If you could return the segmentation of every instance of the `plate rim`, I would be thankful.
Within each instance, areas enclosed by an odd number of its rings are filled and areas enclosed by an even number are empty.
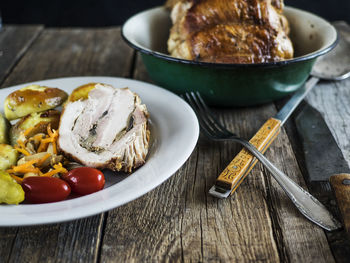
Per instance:
[[[161,179],[154,183],[149,184],[148,188],[127,198],[116,205],[112,202],[113,199],[106,203],[92,210],[91,209],[82,214],[78,215],[75,214],[71,216],[64,213],[62,218],[55,218],[53,214],[48,217],[37,217],[36,220],[25,221],[29,219],[27,218],[9,221],[4,216],[10,211],[17,209],[20,205],[12,205],[0,204],[0,214],[5,215],[0,218],[0,227],[7,227],[50,224],[59,223],[80,219],[92,216],[116,208],[132,201],[142,196],[156,188],[162,184],[176,173],[176,171],[180,169],[190,156],[195,148],[199,137],[199,125],[198,120],[193,110],[185,101],[175,94],[163,88],[153,84],[142,81],[129,78],[106,76],[74,76],[72,77],[64,77],[47,79],[28,82],[11,86],[0,90],[0,92],[9,91],[12,89],[17,89],[23,86],[51,81],[56,82],[73,80],[87,82],[83,80],[97,79],[95,82],[109,82],[106,80],[119,81],[121,80],[131,84],[135,83],[139,86],[134,89],[140,89],[140,86],[148,88],[155,88],[159,92],[165,92],[166,96],[170,96],[175,102],[180,103],[185,107],[182,111],[187,113],[192,122],[192,133],[189,140],[188,145],[183,155],[178,158],[177,164],[167,171],[166,175],[162,175]],[[25,204],[26,207],[37,206],[56,207],[61,207],[64,202],[67,205],[69,203],[74,205],[79,200],[85,199],[85,206],[89,200],[99,193],[103,196],[104,190],[112,189],[116,185],[113,185],[103,190],[93,194],[81,197],[54,203],[42,204]],[[129,85],[127,86],[133,91],[133,86]],[[102,203],[100,199],[97,204]],[[141,166],[138,170],[142,170]],[[140,96],[142,101],[144,99]],[[55,211],[54,214],[59,212]],[[102,81],[104,79],[107,81]]]

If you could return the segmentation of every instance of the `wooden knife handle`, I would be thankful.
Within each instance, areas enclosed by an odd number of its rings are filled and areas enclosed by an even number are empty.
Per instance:
[[[251,153],[247,150],[244,147],[223,171],[219,176],[216,181],[216,185],[225,189],[231,189],[231,194],[234,192],[254,166],[257,161]],[[280,130],[281,125],[281,121],[273,118],[269,118],[263,125],[254,136],[253,136],[249,142],[253,145],[260,151],[264,153],[269,146],[277,136]]]
[[[335,193],[336,198],[339,209],[341,213],[345,228],[349,236],[350,234],[350,174],[348,174],[342,173],[344,174],[339,174],[331,176],[330,178],[330,182]]]

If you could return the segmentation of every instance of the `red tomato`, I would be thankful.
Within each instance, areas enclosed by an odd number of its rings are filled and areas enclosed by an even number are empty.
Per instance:
[[[80,195],[85,195],[93,193],[103,189],[105,183],[105,179],[103,174],[101,171],[94,168],[86,167],[80,167],[71,170],[66,174],[62,176],[62,179],[66,181],[71,187],[72,191]]]
[[[71,191],[70,186],[64,181],[58,178],[50,177],[42,177],[37,176],[33,177],[28,177],[24,179],[22,183],[22,187],[25,193],[25,200],[26,200],[32,203],[45,203],[61,201],[67,198]]]

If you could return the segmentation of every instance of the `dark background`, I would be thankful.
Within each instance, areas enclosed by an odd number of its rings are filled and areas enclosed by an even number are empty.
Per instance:
[[[3,23],[20,24],[44,24],[49,27],[62,26],[71,26],[86,27],[121,25],[130,16],[142,10],[163,4],[166,0],[131,0],[127,1],[105,0],[11,0],[0,0],[0,10],[2,14]],[[285,4],[307,10],[319,15],[330,21],[341,20],[345,20],[350,24],[350,0],[285,0]]]

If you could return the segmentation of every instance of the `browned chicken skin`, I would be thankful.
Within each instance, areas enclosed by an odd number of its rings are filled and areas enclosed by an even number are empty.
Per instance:
[[[168,42],[168,50],[171,55],[175,57],[206,62],[229,63],[255,63],[279,61],[293,57],[293,49],[291,41],[288,37],[289,29],[287,19],[282,15],[283,7],[283,0],[181,0],[169,0],[166,5],[171,9],[171,16],[173,23]]]

